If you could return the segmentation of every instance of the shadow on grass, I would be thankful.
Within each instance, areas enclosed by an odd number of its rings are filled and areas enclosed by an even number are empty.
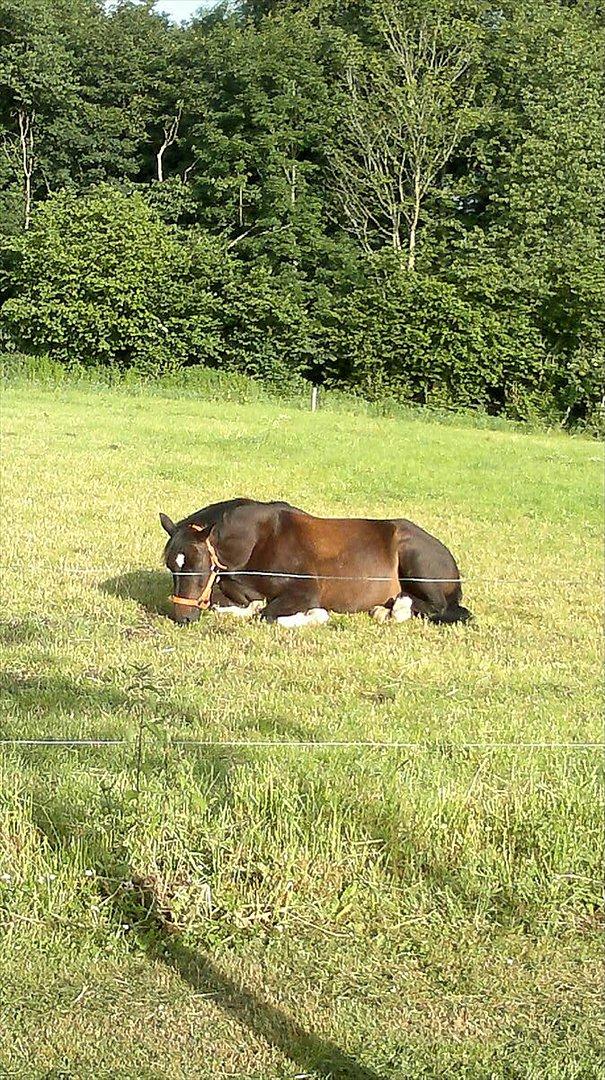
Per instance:
[[[114,894],[112,901],[116,920],[121,924],[138,922],[139,928],[144,927],[149,943],[144,946],[151,959],[161,961],[199,994],[210,995],[215,1005],[286,1056],[306,1075],[310,1074],[330,1080],[381,1080],[379,1074],[359,1062],[328,1039],[307,1030],[290,1015],[262,997],[259,993],[238,983],[218,965],[207,950],[197,950],[181,942],[170,920],[170,914],[160,903],[153,887],[134,877],[134,888],[121,896]]]
[[[51,620],[42,615],[35,614],[21,617],[15,616],[0,618],[0,644],[7,646],[21,645],[39,641],[47,635]]]
[[[169,596],[172,590],[172,585],[170,575],[164,571],[137,570],[128,572],[103,582],[98,586],[102,592],[121,599],[130,599],[135,601],[151,614],[167,615],[169,610]]]
[[[133,738],[142,719],[147,730],[152,725],[158,725],[157,732],[170,735],[175,727],[182,726],[187,730],[199,720],[199,710],[174,701],[160,686],[159,690],[134,688],[131,681],[137,677],[136,671],[117,670],[108,674],[94,668],[75,679],[59,674],[28,674],[20,670],[10,670],[0,673],[0,707],[5,705],[6,715],[0,726],[1,737],[90,738]]]
[[[261,993],[243,985],[222,969],[207,949],[195,949],[183,943],[168,904],[163,900],[154,878],[142,878],[135,873],[117,836],[108,845],[107,838],[95,833],[89,806],[73,807],[68,819],[63,806],[51,795],[39,800],[34,797],[32,804],[33,821],[55,850],[60,851],[75,843],[86,865],[96,867],[103,902],[109,905],[112,920],[118,926],[128,925],[137,928],[130,947],[143,950],[154,963],[160,961],[198,994],[210,996],[215,1006],[290,1059],[302,1073],[326,1080],[381,1080],[379,1074],[363,1065],[328,1039],[309,1031],[289,1014],[263,998]],[[219,762],[212,756],[199,764],[208,781],[218,781],[225,796],[228,791],[229,762],[223,759]]]
[[[0,674],[0,736],[6,739],[19,737],[72,738],[113,738],[134,739],[140,722],[144,721],[147,743],[154,737],[178,740],[172,748],[176,754],[179,739],[206,740],[209,734],[201,706],[172,697],[163,684],[154,689],[136,689],[131,683],[137,679],[136,669],[123,668],[106,671],[91,668],[76,679],[60,674],[29,674],[21,669],[8,669]],[[285,741],[309,739],[309,729],[290,717],[259,715],[255,713],[247,726],[234,736],[235,740],[250,738],[262,742],[263,738],[281,738]],[[218,627],[218,632],[233,633],[236,628],[231,624]],[[216,633],[216,628],[212,625],[207,628],[197,628],[192,632]],[[200,672],[199,681],[204,682],[205,675]]]
[[[361,1064],[330,1041],[304,1029],[297,1021],[250,990],[240,986],[218,968],[210,958],[177,942],[171,942],[163,958],[166,964],[178,972],[179,976],[197,992],[213,993],[215,1001],[220,1007],[284,1054],[306,1073],[311,1069],[318,1076],[331,1080],[380,1080],[379,1074]]]

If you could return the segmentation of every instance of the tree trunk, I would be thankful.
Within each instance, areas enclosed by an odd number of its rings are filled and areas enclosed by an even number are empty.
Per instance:
[[[282,167],[289,189],[289,194],[290,204],[293,208],[295,206],[297,194],[296,190],[297,174],[297,166],[296,161],[292,161],[290,168],[285,163]]]
[[[31,179],[34,165],[33,152],[34,143],[33,128],[36,113],[29,114],[25,109],[19,109],[18,118],[22,158],[24,205],[24,230],[28,230],[30,225],[31,211]]]
[[[164,178],[163,175],[163,166],[162,162],[164,153],[166,148],[166,143],[163,143],[156,156],[157,168],[157,181],[162,182]]]
[[[420,173],[417,167],[414,176],[414,197],[412,213],[409,224],[408,253],[407,268],[409,272],[413,272],[415,268],[416,235],[419,217],[421,201],[420,180]]]
[[[163,166],[163,157],[166,150],[175,143],[177,139],[179,126],[182,113],[182,104],[179,102],[178,112],[169,125],[164,126],[164,140],[156,155],[157,175],[157,181],[161,183],[164,179]]]

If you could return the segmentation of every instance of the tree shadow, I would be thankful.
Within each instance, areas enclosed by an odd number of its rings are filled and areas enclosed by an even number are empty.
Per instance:
[[[47,633],[51,622],[46,616],[37,614],[22,616],[0,617],[0,644],[7,646],[26,644],[37,641]]]
[[[140,828],[139,798],[144,796],[149,776],[162,776],[164,785],[169,787],[175,778],[185,752],[173,746],[160,747],[156,742],[143,742],[139,762],[136,743],[112,750],[113,782],[103,783],[99,776],[97,794],[91,794],[90,785],[83,785],[80,795],[72,789],[68,806],[56,791],[58,786],[52,782],[53,768],[60,774],[65,758],[54,761],[42,772],[20,748],[17,752],[23,774],[27,776],[31,798],[30,809],[33,824],[53,850],[61,852],[76,844],[84,865],[93,868],[100,882],[112,887],[116,883],[132,882],[133,876],[126,839],[135,826]],[[205,753],[196,757],[195,776],[200,789],[207,795],[213,791],[212,814],[220,817],[232,794],[230,779],[231,768],[239,763],[239,755],[208,747]],[[208,873],[212,871],[212,859],[207,857]],[[73,748],[64,752],[72,756]]]
[[[75,843],[86,867],[94,867],[102,901],[107,906],[117,927],[129,926],[135,929],[131,942],[132,951],[143,949],[153,963],[161,962],[198,994],[208,996],[226,1014],[286,1056],[305,1074],[328,1080],[381,1080],[380,1074],[362,1064],[330,1040],[307,1029],[292,1016],[263,998],[259,992],[241,985],[218,964],[207,949],[194,949],[180,940],[180,930],[166,899],[153,876],[143,878],[134,871],[126,853],[126,846],[116,842],[108,843],[107,834],[96,828],[88,805],[70,806],[69,815],[46,786],[33,794],[31,805],[32,819],[54,850],[60,852]],[[228,795],[230,762],[222,754],[220,762],[211,754],[200,764],[204,775],[216,781],[217,774],[224,793]]]
[[[225,1011],[292,1060],[306,1074],[311,1071],[327,1080],[380,1080],[379,1074],[359,1062],[330,1041],[306,1029],[297,1021],[250,989],[239,985],[215,964],[209,955],[195,951],[176,940],[171,940],[161,956],[164,962],[198,993],[212,993],[215,1002]]]
[[[63,675],[28,674],[10,669],[0,674],[0,695],[6,694],[10,701],[12,719],[26,718],[33,713],[52,715],[63,711],[71,715],[81,714],[84,710],[101,713],[105,716],[111,712],[128,709],[131,699],[127,692],[109,684],[98,685],[96,680],[101,677],[95,672],[88,677],[83,676],[79,681]]]
[[[203,761],[214,728],[206,727],[200,705],[172,697],[159,672],[157,688],[138,687],[136,666],[107,670],[92,668],[75,678],[60,674],[29,674],[20,668],[10,669],[0,673],[0,736],[4,739],[28,737],[106,739],[123,739],[125,744],[134,740],[140,727],[145,730],[145,742],[158,741],[171,745],[171,753],[199,751]],[[324,737],[324,733],[289,716],[275,716],[254,710],[247,723],[243,723],[233,735],[233,743],[242,742],[241,756],[246,756],[245,741],[262,744],[264,740],[301,741]],[[237,633],[234,623],[216,627],[210,618],[211,626],[196,628],[196,633]],[[126,633],[154,633],[153,628],[127,628]],[[84,716],[88,721],[85,731],[81,727]]]
[[[93,739],[102,737],[120,738],[132,738],[141,723],[147,729],[154,725],[159,733],[159,724],[170,737],[176,728],[188,730],[200,721],[199,710],[176,701],[167,693],[163,685],[153,688],[136,686],[137,670],[133,667],[105,672],[101,669],[91,669],[76,679],[62,674],[28,674],[20,669],[8,669],[0,674],[0,702],[5,698],[8,706],[7,715],[11,727],[6,722],[1,729],[3,738],[9,738],[16,732],[20,735],[31,732],[32,718],[52,717],[56,726],[63,727],[65,717],[71,718],[87,716],[95,730],[86,732],[84,737]],[[64,737],[64,730],[45,731],[45,737]],[[121,724],[117,732],[115,720],[128,722]],[[97,727],[96,720],[101,722],[101,730]]]
[[[242,985],[219,966],[208,951],[195,949],[182,942],[168,907],[158,895],[153,883],[134,875],[123,892],[114,889],[111,900],[116,922],[120,925],[138,925],[139,935],[143,929],[143,948],[154,962],[161,961],[198,994],[211,996],[214,1003],[228,1015],[290,1059],[303,1073],[331,1080],[381,1080],[381,1076],[341,1049],[330,1040],[307,1029],[285,1010],[274,1005],[255,990]]]
[[[130,599],[135,601],[151,614],[162,615],[169,615],[169,598],[172,588],[169,574],[164,571],[134,570],[103,581],[99,586],[100,591],[121,599]]]

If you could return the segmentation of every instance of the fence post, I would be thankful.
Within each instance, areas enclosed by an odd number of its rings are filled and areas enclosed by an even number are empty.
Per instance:
[[[311,399],[311,411],[314,412],[317,410],[318,396],[318,386],[312,386]]]

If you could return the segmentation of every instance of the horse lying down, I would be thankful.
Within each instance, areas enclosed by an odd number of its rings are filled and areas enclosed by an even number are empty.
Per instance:
[[[260,614],[261,619],[291,627],[327,622],[330,611],[342,613],[368,612],[379,621],[403,621],[418,614],[438,623],[453,623],[470,619],[470,612],[460,604],[462,595],[457,564],[444,544],[406,519],[336,519],[315,517],[284,502],[266,503],[240,498],[209,505],[175,524],[165,513],[159,517],[169,538],[164,551],[164,562],[173,575],[174,591],[171,600],[175,622],[193,623],[205,609],[245,616]]]

